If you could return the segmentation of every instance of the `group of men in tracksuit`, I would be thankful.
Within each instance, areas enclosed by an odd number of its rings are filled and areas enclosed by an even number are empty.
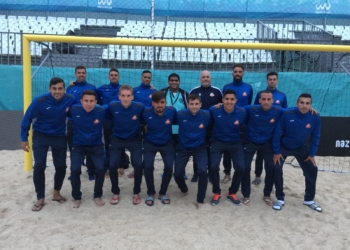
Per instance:
[[[203,71],[200,76],[201,86],[192,90],[190,94],[179,88],[180,76],[174,73],[168,76],[169,87],[157,92],[150,84],[152,75],[150,71],[144,71],[141,78],[142,82],[140,86],[133,89],[128,85],[119,85],[119,73],[117,69],[111,69],[109,73],[110,84],[96,89],[86,82],[86,68],[76,67],[77,81],[65,91],[63,79],[53,78],[50,83],[50,92],[34,99],[26,112],[21,125],[22,149],[29,151],[28,134],[32,119],[37,119],[33,126],[34,182],[37,194],[37,201],[31,210],[40,211],[44,205],[46,156],[49,145],[51,147],[56,170],[53,199],[63,204],[66,200],[60,193],[66,169],[65,161],[67,145],[65,133],[65,120],[68,115],[73,139],[70,144],[71,156],[71,184],[75,207],[80,207],[82,194],[80,188],[81,163],[86,155],[91,163],[95,179],[94,200],[99,207],[105,204],[101,198],[104,179],[104,165],[108,164],[113,194],[109,204],[115,205],[119,203],[118,170],[126,148],[129,152],[134,170],[133,205],[141,204],[140,196],[142,176],[145,175],[148,196],[145,202],[149,207],[154,204],[155,189],[153,172],[155,154],[160,151],[164,164],[164,171],[158,198],[164,204],[170,204],[170,199],[166,194],[172,175],[184,196],[188,191],[184,176],[189,157],[193,156],[195,167],[194,179],[198,179],[197,208],[201,207],[205,198],[209,173],[212,181],[214,195],[210,204],[217,205],[221,197],[219,166],[224,153],[224,165],[232,161],[234,170],[231,185],[225,197],[237,205],[244,204],[249,206],[250,186],[250,167],[255,151],[264,160],[266,173],[263,200],[276,210],[281,210],[284,205],[283,180],[282,166],[285,158],[291,155],[297,159],[304,173],[306,184],[304,204],[319,212],[323,211],[314,201],[317,173],[317,169],[314,157],[317,150],[320,134],[320,117],[311,113],[311,94],[301,94],[298,99],[296,108],[281,109],[287,99],[276,88],[278,74],[274,72],[267,74],[268,88],[257,95],[258,105],[249,106],[252,100],[253,91],[252,86],[243,82],[244,69],[242,65],[234,65],[232,74],[233,82],[225,85],[222,92],[211,85],[211,77],[209,71]],[[277,201],[273,204],[270,194],[275,183]],[[242,201],[236,197],[240,186],[243,197]],[[311,136],[310,149],[305,145],[306,139]],[[224,179],[231,178],[226,166]],[[102,130],[104,134],[105,148],[102,142]]]

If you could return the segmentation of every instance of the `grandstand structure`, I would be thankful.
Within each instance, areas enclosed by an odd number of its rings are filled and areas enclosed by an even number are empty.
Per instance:
[[[204,19],[159,18],[152,23],[147,16],[136,16],[134,20],[130,17],[122,19],[121,17],[113,18],[110,14],[100,13],[99,18],[64,16],[48,14],[44,16],[40,13],[28,12],[0,14],[0,64],[21,64],[21,33],[65,35],[69,31],[74,31],[75,35],[84,36],[137,38],[148,39],[199,41],[241,42],[307,43],[330,44],[350,44],[350,26],[313,24],[312,20],[280,20],[276,19],[264,20],[248,20],[212,19],[208,21]],[[280,71],[331,72],[341,55],[337,53],[294,52],[255,50],[179,48],[165,47],[152,47],[115,45],[99,46],[74,45],[74,49],[64,52],[64,44],[40,43],[31,43],[32,65],[37,65],[57,67],[74,67],[77,61],[89,67],[149,68],[160,69],[196,69],[207,68],[215,70],[228,70],[233,63],[243,63],[248,70],[259,71],[275,70]]]

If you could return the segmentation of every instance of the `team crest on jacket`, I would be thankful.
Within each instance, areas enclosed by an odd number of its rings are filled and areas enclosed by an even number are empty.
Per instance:
[[[239,120],[237,120],[233,123],[236,125],[239,125]]]
[[[204,128],[204,126],[205,125],[201,124],[200,123],[199,128]]]
[[[215,96],[214,93],[210,93],[210,97],[214,97]]]
[[[69,107],[66,107],[65,112],[67,113],[69,111]]]
[[[247,96],[247,93],[245,92],[244,91],[242,95],[244,96]]]
[[[274,123],[275,121],[275,119],[273,117],[270,121],[270,123]]]
[[[135,114],[132,118],[132,120],[137,120],[137,116]]]
[[[304,127],[307,128],[311,128],[311,125],[309,123]]]
[[[278,100],[276,100],[276,104],[280,104],[280,101]]]
[[[170,120],[168,118],[165,122],[165,124],[170,124]]]
[[[94,124],[97,124],[101,122],[97,119],[95,119]]]

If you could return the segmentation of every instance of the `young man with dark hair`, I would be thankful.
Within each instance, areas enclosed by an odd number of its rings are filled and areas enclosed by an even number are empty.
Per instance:
[[[267,86],[266,90],[270,91],[272,93],[273,97],[273,105],[279,106],[283,108],[287,108],[287,98],[285,94],[277,89],[276,87],[278,83],[278,73],[276,72],[270,72],[266,75],[267,81],[266,79]],[[257,150],[257,154],[255,162],[255,174],[256,176],[252,183],[256,185],[259,185],[261,181],[261,176],[263,169],[263,158],[260,150]],[[257,95],[254,102],[254,105],[259,105],[260,96],[263,91],[259,91]]]
[[[177,122],[179,126],[179,143],[176,148],[175,167],[174,177],[177,184],[182,193],[187,194],[188,188],[183,177],[185,173],[185,169],[189,159],[192,155],[197,165],[198,182],[197,203],[197,208],[200,208],[203,204],[206,192],[208,180],[207,173],[208,160],[207,151],[208,146],[205,140],[206,136],[206,129],[210,121],[210,113],[206,110],[201,110],[201,99],[196,93],[188,96],[188,109],[184,109],[177,112]]]
[[[114,194],[110,201],[110,204],[115,205],[119,203],[119,197],[120,191],[118,183],[118,170],[120,166],[120,157],[125,148],[128,149],[131,155],[131,159],[134,169],[134,175],[133,204],[136,205],[142,203],[139,194],[141,190],[142,170],[142,138],[140,126],[142,119],[142,114],[144,110],[144,104],[137,102],[133,102],[133,89],[128,85],[122,85],[119,90],[119,101],[113,101],[108,106],[109,111],[112,115],[114,124],[110,147],[110,177],[112,185],[111,191]]]
[[[74,102],[74,97],[69,94],[65,94],[65,87],[63,79],[55,77],[50,80],[49,89],[49,93],[44,94],[34,99],[26,111],[21,124],[21,146],[24,151],[29,152],[28,136],[32,120],[36,119],[33,125],[33,154],[34,158],[33,177],[34,184],[37,195],[37,201],[32,208],[32,211],[40,211],[43,207],[45,203],[45,173],[48,148],[51,147],[52,155],[55,168],[54,183],[53,200],[63,204],[67,199],[61,196],[60,192],[66,173],[66,162],[67,140],[65,133],[66,129],[66,118],[70,107]]]
[[[169,87],[161,89],[166,95],[166,101],[168,106],[172,106],[178,111],[182,110],[187,108],[187,102],[188,92],[180,88],[180,77],[179,75],[175,73],[171,73],[168,77],[168,83]],[[178,138],[178,134],[179,126],[177,125],[172,125],[172,137],[175,147],[177,146],[179,140]],[[184,175],[184,178],[187,179],[187,175]]]
[[[285,110],[278,121],[273,137],[273,147],[274,155],[273,159],[275,166],[275,184],[277,200],[273,206],[273,209],[277,210],[281,210],[284,205],[283,178],[283,173],[282,169],[284,161],[287,156],[294,156],[297,160],[303,172],[305,179],[305,194],[303,204],[318,212],[322,212],[322,208],[315,203],[314,200],[316,192],[316,184],[318,169],[314,158],[319,144],[320,136],[320,115],[310,113],[312,101],[311,95],[307,93],[299,95],[296,108]],[[306,141],[310,135],[310,148],[306,145]]]
[[[249,105],[252,103],[253,93],[253,89],[251,85],[244,82],[243,83],[244,69],[243,65],[239,64],[234,64],[232,74],[233,78],[233,82],[231,83],[226,84],[223,88],[223,92],[224,92],[229,89],[234,90],[236,93],[236,97],[237,101],[235,105],[239,107],[243,107],[244,106]],[[222,180],[222,183],[226,183],[231,180],[231,161],[228,154],[229,153],[225,153],[223,159],[223,163],[225,176]],[[244,129],[240,132],[243,134]]]
[[[200,96],[202,105],[200,109],[207,110],[210,108],[210,107],[222,102],[222,93],[220,89],[211,85],[212,78],[210,72],[206,70],[205,70],[201,72],[199,80],[200,80],[200,86],[194,88],[190,91],[190,95],[192,94],[196,94]],[[208,125],[206,133],[206,143],[209,144],[209,142],[212,136],[212,125]],[[198,181],[198,177],[196,163],[194,160],[193,164],[194,174],[191,180],[191,182],[196,182]],[[211,181],[211,178],[209,174],[209,181]],[[208,158],[208,163],[210,164],[210,160]],[[208,148],[208,156],[209,158],[209,150]]]
[[[265,173],[266,171],[264,193],[263,199],[267,205],[272,206],[270,195],[272,191],[274,180],[274,168],[273,159],[272,140],[273,132],[275,128],[282,111],[281,107],[272,105],[274,100],[270,90],[265,90],[260,93],[259,105],[245,106],[245,108],[248,114],[248,120],[245,135],[245,139],[243,144],[244,152],[245,172],[242,181],[241,191],[244,197],[242,203],[248,205],[250,201],[251,186],[250,179],[251,163],[253,159],[255,152],[261,152],[262,159],[265,161]]]
[[[151,71],[147,70],[144,70],[142,73],[141,80],[141,84],[133,89],[134,95],[134,101],[143,103],[146,108],[150,107],[152,106],[152,102],[151,95],[156,91],[150,84],[152,80],[152,75]]]
[[[81,98],[81,105],[75,105],[71,107],[69,114],[74,123],[74,129],[73,144],[71,154],[71,177],[72,195],[74,199],[74,207],[79,208],[81,204],[81,200],[82,196],[80,174],[81,176],[81,163],[84,159],[85,156],[89,155],[95,166],[95,174],[94,201],[99,207],[105,204],[101,198],[103,193],[104,173],[104,146],[102,142],[102,129],[106,113],[105,107],[96,106],[97,100],[97,96],[95,91],[91,90],[83,90]]]
[[[172,139],[172,125],[176,116],[176,109],[171,106],[166,106],[166,96],[164,92],[160,91],[157,91],[152,94],[152,107],[146,108],[142,115],[143,119],[147,126],[147,128],[143,144],[144,168],[144,173],[148,190],[147,191],[148,197],[145,202],[149,206],[153,206],[154,202],[154,196],[156,193],[154,185],[154,161],[156,153],[160,151],[164,165],[164,169],[161,187],[159,194],[159,198],[163,204],[170,204],[170,200],[166,194],[170,182],[172,177],[175,152],[174,145]]]
[[[73,95],[75,100],[74,104],[76,104],[81,105],[80,101],[81,95],[84,90],[92,90],[96,92],[97,93],[96,87],[93,85],[86,82],[86,78],[87,74],[86,67],[82,66],[77,66],[76,65],[75,70],[76,81],[69,85],[66,91],[66,93],[72,94]],[[73,125],[74,127],[73,121],[69,118],[68,117],[67,128],[67,137],[69,150],[71,153],[73,141]],[[95,179],[93,162],[89,156],[87,156],[86,161],[86,165],[88,169],[89,180],[92,181]]]
[[[218,205],[221,196],[219,168],[221,157],[223,153],[229,153],[235,171],[232,180],[231,186],[226,196],[230,200],[237,205],[241,205],[241,201],[237,198],[236,194],[244,174],[244,157],[243,148],[240,139],[240,126],[246,122],[247,114],[245,109],[234,105],[237,103],[236,94],[234,90],[229,89],[224,92],[223,103],[219,108],[213,107],[209,109],[210,114],[213,121],[213,135],[212,142],[210,146],[210,173],[212,177],[213,190],[214,196],[211,202],[212,205]]]
[[[180,83],[180,77],[177,73],[173,73],[168,76],[168,83],[169,87],[159,90],[164,92],[166,96],[166,101],[168,106],[173,106],[177,111],[188,108],[187,107],[187,102],[188,92],[180,88],[179,89]],[[178,127],[177,125],[173,125],[172,132],[173,130],[173,138],[175,145],[178,143]]]

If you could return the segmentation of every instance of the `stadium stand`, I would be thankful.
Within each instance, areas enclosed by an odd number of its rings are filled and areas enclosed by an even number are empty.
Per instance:
[[[303,41],[307,38],[309,42],[313,40],[345,41],[350,40],[350,26],[334,25],[314,25],[306,21],[290,20],[259,20],[255,23],[229,22],[203,22],[199,20],[193,21],[174,21],[170,20],[160,21],[155,21],[153,35],[151,20],[126,20],[107,18],[91,18],[55,16],[11,15],[0,15],[0,54],[13,56],[16,63],[21,54],[21,33],[65,35],[69,30],[74,31],[76,35],[138,38],[147,39],[155,38],[160,39],[180,40],[215,41],[228,42],[232,41],[249,42],[254,42],[274,40],[286,41],[290,40]],[[112,45],[99,48],[94,48],[99,59],[87,59],[90,66],[100,66],[111,61],[119,61],[148,62],[156,60],[164,64],[173,61],[177,63],[225,64],[238,63],[250,64],[263,63],[267,64],[276,62],[276,56],[269,51],[202,49],[164,48],[156,48],[152,50],[146,47],[138,46],[117,46]],[[31,43],[31,51],[32,57],[39,58],[32,64],[37,65],[40,61],[49,51],[55,56],[60,56],[63,64],[69,61],[69,57],[79,57],[80,52],[83,60],[84,48],[76,47],[75,55],[58,55],[57,49],[60,45]]]

